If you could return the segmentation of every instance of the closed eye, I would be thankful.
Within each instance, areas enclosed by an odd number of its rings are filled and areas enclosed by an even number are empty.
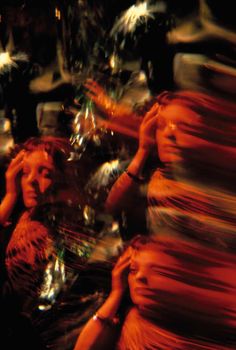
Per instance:
[[[129,272],[130,274],[134,274],[137,273],[138,269],[136,266],[132,266],[131,264]]]
[[[50,179],[52,179],[53,175],[53,173],[50,169],[43,167],[39,169],[39,173],[44,177]]]

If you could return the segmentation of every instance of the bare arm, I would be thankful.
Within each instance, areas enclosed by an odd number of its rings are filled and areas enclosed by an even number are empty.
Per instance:
[[[133,108],[129,105],[124,103],[118,102],[109,96],[105,89],[95,81],[91,79],[87,79],[84,85],[87,90],[86,94],[93,102],[96,106],[97,110],[102,113],[105,118],[101,118],[100,123],[107,128],[117,132],[131,137],[137,138],[140,124],[141,124],[142,118],[134,112]]]
[[[155,144],[155,137],[154,137],[156,126],[156,117],[158,106],[156,103],[151,109],[145,116],[142,123],[140,127],[139,136],[139,146],[137,152],[128,167],[127,171],[138,178],[142,177],[144,167],[151,150]],[[118,179],[113,186],[107,198],[105,205],[107,211],[113,214],[118,214],[122,209],[126,209],[126,207],[130,206],[130,200],[135,197],[135,193],[137,193],[139,184],[136,182],[125,172]]]
[[[128,118],[135,114],[133,111],[132,107],[129,106],[123,103],[116,102],[115,100],[108,95],[104,88],[95,81],[91,79],[87,79],[84,85],[87,89],[86,94],[96,105],[96,106],[101,112],[105,114],[110,118]]]
[[[6,172],[6,193],[0,205],[0,224],[4,225],[6,223],[10,216],[13,210],[17,200],[19,192],[18,174],[22,168],[23,164],[24,151],[21,151],[11,162]]]
[[[119,330],[116,326],[108,326],[102,320],[91,318],[87,323],[78,338],[75,346],[74,350],[99,350],[110,349],[115,348],[114,342],[116,342],[116,337]],[[128,248],[124,254],[119,258],[112,272],[112,289],[110,294],[103,305],[100,308],[97,313],[97,315],[102,317],[102,318],[111,320],[115,317],[119,308],[125,291],[127,287],[127,277],[129,269],[131,252],[131,248]]]

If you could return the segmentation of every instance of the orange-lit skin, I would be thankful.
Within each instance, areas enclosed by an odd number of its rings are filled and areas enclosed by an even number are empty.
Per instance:
[[[140,251],[135,251],[132,255],[130,263],[130,267],[128,279],[130,294],[132,300],[135,305],[140,308],[151,305],[153,301],[154,303],[158,302],[154,300],[155,294],[158,298],[157,291],[160,285],[160,280],[161,276],[158,272],[160,267],[160,253],[156,250],[154,246],[150,247],[146,247]]]
[[[34,207],[39,204],[42,199],[52,185],[55,173],[55,169],[52,157],[42,150],[36,150],[30,153],[26,153],[23,164],[23,172],[21,180],[22,193],[23,197],[24,204],[26,208],[30,208]]]
[[[189,130],[194,130],[198,125],[199,116],[186,107],[175,104],[163,108],[157,117],[156,136],[156,140],[158,153],[160,160],[164,163],[169,163],[178,162],[182,160],[181,151],[184,149],[188,149],[193,147],[197,145],[199,139],[195,138],[190,134],[189,135]]]
[[[235,147],[224,144],[226,140],[228,142],[234,133],[233,124],[231,130],[227,123],[221,123],[216,118],[214,127],[212,127],[210,120],[208,125],[201,116],[186,106],[181,106],[179,102],[177,102],[166,106],[161,106],[156,117],[157,121],[156,130],[156,137],[155,137],[158,155],[163,164],[172,164],[192,159],[193,160],[201,163],[207,160],[211,166],[216,166],[219,162],[219,158],[223,169],[224,168],[232,168],[231,162],[235,163],[235,158],[236,154]],[[224,134],[224,130],[226,138],[221,139]],[[216,137],[219,137],[219,142],[216,141]]]
[[[119,339],[119,349],[146,349],[151,344],[160,345],[160,349],[197,350],[222,350],[235,349],[230,342],[230,337],[235,328],[235,300],[236,280],[234,274],[236,263],[235,256],[226,252],[221,252],[211,248],[205,248],[196,243],[184,241],[179,237],[164,237],[139,245],[135,242],[133,246],[128,248],[118,260],[112,272],[112,290],[105,302],[98,311],[98,315],[112,319],[117,313],[127,285],[127,273],[130,297],[133,304],[129,308],[124,320]],[[112,332],[117,331],[117,327],[112,328],[104,327],[103,323],[90,319],[86,325],[79,337],[74,350],[84,349],[88,350],[92,348],[97,350],[115,348],[114,340],[111,336]],[[215,329],[219,329],[222,334],[219,344]],[[101,339],[106,340],[106,345],[101,344]]]
[[[139,310],[156,313],[156,318],[163,307],[171,314],[173,312],[189,318],[191,314],[195,317],[197,323],[207,315],[209,320],[222,314],[229,316],[231,312],[235,309],[235,299],[236,279],[232,277],[235,266],[235,261],[234,256],[226,253],[218,253],[211,249],[205,249],[198,245],[193,243],[184,244],[181,240],[172,238],[167,244],[168,238],[162,247],[151,243],[147,244],[140,249],[133,252],[130,261],[130,269],[128,278],[130,294],[132,302],[136,305]],[[235,321],[229,317],[218,321],[235,327]]]

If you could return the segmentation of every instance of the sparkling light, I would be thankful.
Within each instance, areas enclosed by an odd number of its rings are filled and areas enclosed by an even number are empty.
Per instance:
[[[17,61],[28,61],[28,58],[26,54],[21,52],[18,53],[14,55],[10,55],[10,53],[8,52],[4,52],[0,53],[0,74],[2,74],[6,72],[9,72],[13,67],[17,69],[18,65]]]
[[[154,19],[154,14],[155,12],[159,12],[161,8],[160,7],[159,5],[153,5],[149,6],[148,1],[141,2],[143,3],[133,5],[129,8],[123,14],[115,23],[112,29],[111,34],[111,35],[115,35],[118,32],[122,32],[125,34],[134,32],[135,29],[137,25],[144,23],[150,18]]]
[[[119,173],[120,167],[120,159],[116,159],[111,161],[103,163],[94,174],[89,181],[86,187],[99,188],[107,185],[112,177]]]

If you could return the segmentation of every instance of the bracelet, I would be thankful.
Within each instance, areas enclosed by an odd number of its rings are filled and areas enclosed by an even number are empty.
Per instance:
[[[101,323],[110,327],[116,326],[120,322],[119,317],[109,318],[104,317],[100,315],[97,313],[95,313],[92,318],[93,318],[94,321],[100,321]]]
[[[145,179],[144,177],[139,177],[131,173],[126,169],[125,172],[132,180],[138,183],[142,183],[146,180]]]

